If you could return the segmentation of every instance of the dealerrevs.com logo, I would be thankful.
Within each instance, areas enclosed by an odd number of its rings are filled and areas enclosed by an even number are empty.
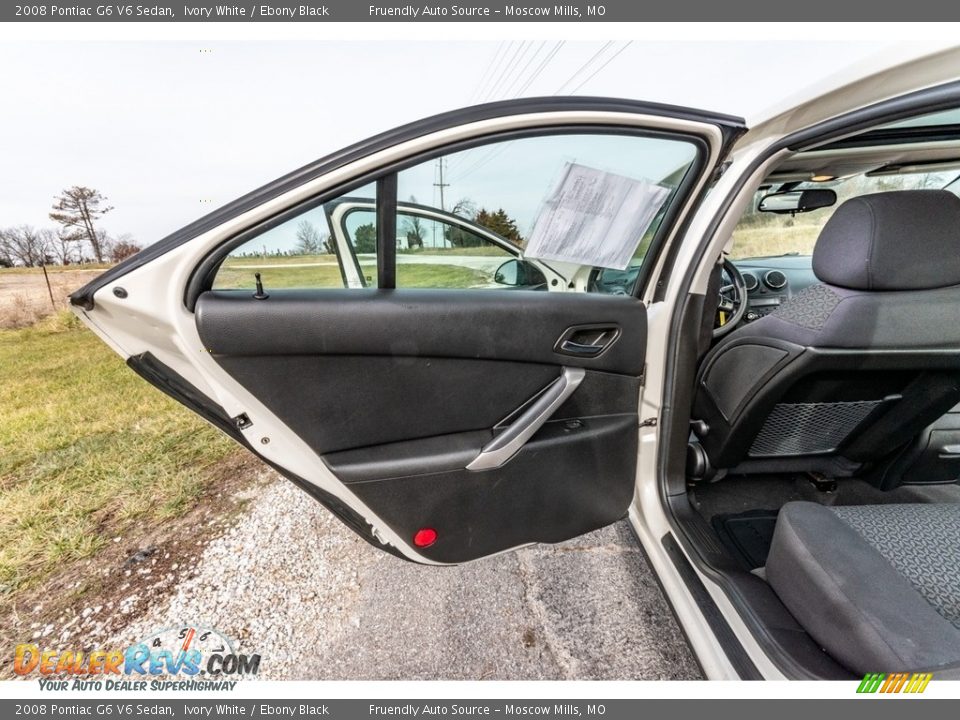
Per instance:
[[[191,624],[159,630],[124,649],[99,649],[88,651],[52,649],[42,649],[33,643],[16,645],[14,656],[14,672],[20,676],[39,675],[41,690],[232,690],[239,678],[256,675],[259,671],[260,654],[237,653],[235,641],[214,629]]]

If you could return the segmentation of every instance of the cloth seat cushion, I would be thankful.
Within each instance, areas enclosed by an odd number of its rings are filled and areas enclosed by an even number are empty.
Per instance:
[[[766,580],[797,620],[830,655],[856,673],[946,669],[960,665],[960,504],[912,504],[827,507],[810,502],[792,502],[781,508],[765,570]]]

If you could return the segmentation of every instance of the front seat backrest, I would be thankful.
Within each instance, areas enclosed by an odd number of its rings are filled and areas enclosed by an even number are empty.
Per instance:
[[[729,334],[706,357],[700,368],[693,412],[701,443],[713,468],[735,468],[739,472],[814,471],[836,475],[855,474],[864,463],[882,461],[960,399],[960,198],[941,190],[880,192],[843,202],[823,228],[813,251],[812,267],[820,283],[804,289],[780,305],[776,311]]]

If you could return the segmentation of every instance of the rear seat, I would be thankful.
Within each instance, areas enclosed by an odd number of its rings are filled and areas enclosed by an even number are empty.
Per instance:
[[[960,504],[902,504],[828,507],[808,502],[790,502],[781,509],[765,571],[766,580],[803,627],[829,654],[856,673],[932,670],[936,677],[960,679]]]

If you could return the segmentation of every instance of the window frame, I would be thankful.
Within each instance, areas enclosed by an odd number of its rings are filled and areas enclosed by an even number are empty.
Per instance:
[[[666,239],[675,229],[677,216],[688,203],[697,201],[690,194],[702,177],[710,155],[710,146],[703,137],[689,132],[588,123],[538,126],[499,132],[446,144],[408,157],[364,174],[290,207],[220,242],[205,255],[191,273],[184,291],[184,305],[192,313],[202,292],[210,291],[219,268],[232,250],[265,232],[321,205],[338,199],[372,183],[376,184],[378,289],[395,289],[396,252],[395,237],[388,238],[385,232],[387,225],[380,222],[379,211],[392,208],[394,235],[395,229],[397,196],[397,175],[404,170],[449,154],[509,141],[540,137],[556,137],[570,135],[606,135],[670,140],[689,143],[695,154],[673,194],[673,199],[655,233],[629,293],[623,297],[638,298],[644,290],[661,253]],[[389,258],[383,257],[389,274],[385,279],[380,264],[386,246]],[[337,250],[338,263],[344,263]],[[356,291],[345,286],[343,291]]]

